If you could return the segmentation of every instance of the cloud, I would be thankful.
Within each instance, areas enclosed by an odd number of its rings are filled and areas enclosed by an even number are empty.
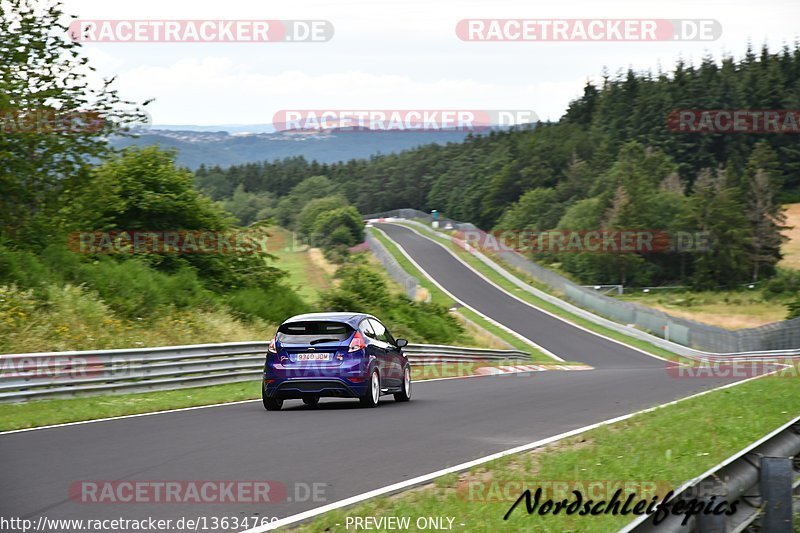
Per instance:
[[[580,94],[585,78],[557,82],[545,81],[523,85],[449,77],[429,81],[396,74],[378,74],[356,70],[325,74],[315,74],[297,70],[290,70],[274,74],[256,72],[250,66],[237,63],[226,57],[197,57],[183,59],[165,67],[142,66],[128,71],[121,77],[119,87],[122,93],[141,100],[155,95],[151,92],[157,83],[157,100],[149,109],[155,123],[209,124],[252,123],[270,122],[275,112],[282,109],[521,109],[536,111],[541,117],[556,118],[571,98]]]
[[[571,0],[543,4],[519,0],[499,0],[490,3],[476,0],[384,0],[380,2],[361,0],[274,0],[270,2],[190,0],[138,0],[134,3],[99,0],[66,0],[67,11],[84,18],[151,19],[326,19],[334,23],[335,37],[327,43],[252,44],[191,44],[187,43],[90,45],[85,48],[102,77],[118,75],[120,94],[127,98],[157,98],[151,109],[156,123],[252,123],[269,121],[275,110],[294,108],[416,108],[533,109],[542,117],[555,119],[564,113],[569,101],[580,96],[587,77],[599,80],[605,66],[612,75],[622,70],[670,70],[679,57],[697,64],[706,53],[719,57],[726,52],[741,57],[749,40],[757,47],[767,41],[773,49],[796,40],[797,3],[780,0],[761,0],[756,8],[749,0],[674,0],[668,3],[645,3],[638,0],[610,0],[603,3]],[[619,18],[718,19],[724,27],[721,39],[711,42],[589,43],[480,43],[459,41],[454,28],[460,18]]]

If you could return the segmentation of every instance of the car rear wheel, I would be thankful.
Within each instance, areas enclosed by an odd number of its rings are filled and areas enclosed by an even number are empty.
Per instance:
[[[267,411],[279,411],[282,407],[283,403],[283,399],[272,398],[267,396],[266,393],[262,385],[262,400],[264,407]]]
[[[403,387],[401,391],[394,394],[395,401],[400,402],[408,402],[411,398],[411,386],[410,367],[406,366],[404,371],[403,380]]]
[[[302,399],[302,400],[305,405],[313,406],[318,404],[321,398],[317,397],[306,397]]]
[[[380,386],[380,377],[377,370],[373,370],[370,380],[370,384],[365,393],[360,399],[361,405],[364,407],[375,407],[378,405],[381,391]]]
[[[263,400],[263,405],[267,411],[277,411],[281,410],[283,403],[283,399],[269,398],[264,397]]]

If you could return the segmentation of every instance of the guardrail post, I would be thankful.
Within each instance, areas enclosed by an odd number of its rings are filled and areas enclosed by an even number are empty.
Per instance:
[[[723,500],[727,500],[728,492],[726,484],[722,479],[715,479],[707,482],[702,482],[695,486],[695,497],[702,502],[705,508],[710,503],[716,505],[714,502],[718,503]],[[726,533],[727,529],[727,518],[724,514],[704,513],[697,514],[694,530],[703,533]]]
[[[763,503],[764,515],[761,521],[762,531],[769,533],[793,532],[792,501],[792,466],[791,459],[787,457],[761,457],[761,463],[759,484]]]
[[[724,514],[704,513],[699,513],[696,518],[696,531],[704,533],[726,533],[727,524],[726,523],[726,517]],[[703,500],[704,505],[711,501],[711,497]]]

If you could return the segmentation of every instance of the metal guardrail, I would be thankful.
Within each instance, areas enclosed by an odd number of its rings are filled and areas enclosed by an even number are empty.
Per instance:
[[[411,344],[406,346],[403,350],[409,357],[410,362],[420,364],[431,358],[435,358],[438,362],[456,362],[489,361],[495,362],[506,361],[518,361],[531,362],[530,353],[512,349],[505,350],[447,346],[448,345]]]
[[[617,329],[622,325],[630,324],[653,337],[658,337],[705,353],[742,352],[788,350],[800,348],[800,318],[786,320],[748,329],[730,330],[674,316],[638,303],[624,301],[601,294],[594,290],[585,288],[542,266],[513,250],[493,252],[497,257],[514,268],[519,269],[563,296],[589,314],[609,319]],[[407,223],[416,224],[428,230],[432,228],[413,219],[432,221],[431,215],[414,209],[400,209],[363,216],[366,220],[396,217]],[[448,220],[452,227],[469,235],[486,235],[483,231],[472,224]],[[451,238],[449,234],[439,233],[442,237]]]
[[[369,231],[365,233],[365,241],[369,247],[370,251],[381,263],[388,274],[404,288],[408,297],[415,300],[421,287],[418,279],[410,274],[402,267],[389,250],[385,247],[381,241],[374,236]],[[513,346],[493,333],[461,314],[459,319],[479,330],[484,334],[494,339],[500,346],[504,346],[510,349],[514,347]],[[424,302],[429,303],[432,295],[428,293]]]
[[[262,374],[268,342],[258,341],[133,349],[56,352],[0,355],[0,401],[18,401],[36,398],[66,397],[89,394],[135,392],[176,389],[251,380]],[[495,350],[442,345],[410,344],[403,349],[413,364],[483,361],[530,361],[530,353],[514,350]]]
[[[368,245],[371,252],[381,263],[388,274],[403,287],[408,297],[415,301],[419,286],[419,282],[417,278],[407,273],[390,252],[385,247],[380,241],[368,232],[365,233],[365,241]]]
[[[743,531],[754,522],[758,522],[759,530],[770,533],[794,531],[792,521],[797,509],[793,509],[793,492],[797,492],[800,485],[800,416],[754,443],[677,489],[671,501],[673,507],[680,501],[687,502],[702,510],[697,512],[683,524],[686,514],[669,514],[657,525],[654,521],[655,515],[642,515],[620,531],[624,533],[641,533],[648,532],[671,533],[698,531],[719,533]],[[729,505],[737,500],[736,512],[728,515],[704,512],[710,502],[714,509],[724,500]]]
[[[557,297],[540,290],[521,280],[473,247],[448,234],[439,232],[438,235],[445,239],[455,242],[463,247],[475,257],[509,281],[522,289],[547,302],[557,306],[563,310],[599,325],[625,334],[632,337],[648,342],[678,355],[704,362],[716,362],[734,359],[738,361],[759,361],[773,359],[777,360],[800,357],[800,348],[776,350],[762,350],[721,353],[704,351],[680,344],[629,325],[622,324],[604,317]],[[422,231],[435,231],[427,226],[416,221],[403,219],[403,224],[419,227]],[[391,219],[385,222],[391,223]]]

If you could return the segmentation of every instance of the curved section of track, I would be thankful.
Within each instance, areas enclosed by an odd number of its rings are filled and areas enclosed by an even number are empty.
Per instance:
[[[438,244],[401,225],[378,223],[374,225],[383,231],[398,244],[432,277],[448,291],[463,302],[566,360],[584,362],[596,368],[663,368],[665,362],[593,334],[525,304],[489,283],[466,266]]]
[[[263,516],[284,517],[501,451],[672,400],[730,382],[717,379],[679,379],[666,370],[666,363],[580,330],[519,302],[481,279],[436,244],[402,227],[381,225],[442,285],[477,309],[567,359],[587,361],[596,370],[564,372],[554,371],[414,383],[414,400],[397,404],[388,396],[377,409],[360,409],[356,401],[325,399],[316,407],[305,406],[299,401],[287,401],[282,412],[265,412],[259,401],[0,435],[0,516],[31,518],[153,518],[177,520],[182,517]],[[101,481],[271,480],[286,485],[289,499],[267,504],[239,503],[78,503],[69,490],[82,480]],[[294,486],[323,485],[322,501],[296,497]]]

